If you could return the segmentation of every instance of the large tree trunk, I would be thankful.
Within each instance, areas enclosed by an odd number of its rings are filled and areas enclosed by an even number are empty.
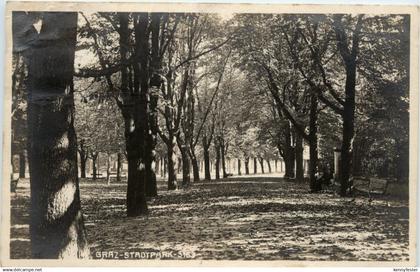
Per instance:
[[[146,133],[146,143],[145,147],[146,151],[146,195],[149,197],[157,197],[156,163],[156,151],[158,128],[158,114],[157,110],[158,104],[158,95],[162,82],[162,81],[158,73],[160,69],[159,48],[160,15],[154,12],[151,16],[151,20],[150,27],[152,39],[151,40],[151,51],[152,55],[150,67],[151,69],[151,73],[150,86],[147,86],[147,82],[143,84],[147,90],[148,100],[148,111],[147,113],[149,125],[149,129],[145,131]],[[148,41],[148,33],[144,43],[147,48]]]
[[[189,154],[190,154],[190,157],[193,170],[193,179],[195,182],[200,180],[199,173],[199,164],[193,148],[190,148],[191,150]]]
[[[349,183],[352,166],[352,143],[354,136],[355,99],[356,89],[356,78],[357,58],[359,46],[359,37],[362,24],[362,15],[359,15],[356,25],[354,32],[353,30],[351,49],[349,49],[349,40],[348,42],[345,28],[342,24],[342,15],[335,15],[333,24],[337,40],[337,46],[344,63],[346,72],[345,93],[345,98],[343,106],[343,111],[342,115],[343,119],[343,127],[341,151],[340,196],[346,196],[351,183]]]
[[[127,187],[127,216],[132,217],[143,215],[148,213],[148,210],[146,200],[145,176],[144,161],[139,153],[139,149],[138,145],[135,145],[135,139],[131,139],[133,140],[128,141],[127,150],[128,172]]]
[[[238,164],[238,174],[240,177],[241,173],[241,161],[239,158],[237,162]]]
[[[184,143],[179,142],[178,145],[181,152],[182,164],[182,177],[183,175],[182,186],[185,187],[186,187],[190,185],[190,162],[188,152],[188,147],[183,144]]]
[[[245,157],[245,174],[248,175],[249,175],[249,157]]]
[[[74,117],[73,74],[77,21],[77,12],[53,13],[45,12],[43,16],[42,26],[39,35],[32,26],[33,35],[37,35],[36,45],[27,53],[28,75],[28,134],[29,146],[28,150],[30,174],[31,204],[30,218],[30,230],[32,258],[54,259],[59,258],[79,258],[88,257],[89,253],[80,202],[77,157],[77,143],[73,123]],[[19,24],[24,23],[26,14],[12,14]],[[28,29],[22,30],[14,29],[14,34],[23,35]]]
[[[155,139],[156,135],[148,135],[148,137],[153,139],[148,139],[147,141],[146,148],[147,146],[146,157],[146,196],[151,197],[156,197],[157,195],[157,189],[156,170],[155,166],[156,162]]]
[[[182,154],[182,164],[183,170],[182,168],[183,175],[183,179],[182,184],[184,187],[188,187],[189,186],[191,181],[190,180],[190,162],[188,154],[186,152]]]
[[[23,149],[19,154],[19,178],[25,178],[26,166],[26,159],[25,152]]]
[[[170,137],[170,142],[167,146],[168,174],[168,190],[174,190],[177,188],[176,171],[175,167],[176,163],[176,158],[174,150],[175,144],[175,139],[173,136],[172,139]]]
[[[303,140],[302,136],[298,133],[296,131],[296,143],[295,150],[296,170],[296,180],[297,182],[301,182],[304,180],[304,176],[303,157]]]
[[[132,217],[148,214],[146,199],[147,154],[146,147],[147,134],[149,130],[148,125],[147,102],[148,96],[148,76],[145,72],[147,68],[147,59],[146,54],[148,40],[146,37],[148,18],[147,14],[140,14],[135,17],[135,55],[140,65],[133,65],[135,81],[134,80],[133,91],[136,95],[132,96],[128,88],[129,79],[128,74],[127,67],[122,67],[121,78],[121,90],[123,101],[121,108],[125,123],[125,133],[128,168],[127,193],[127,216]],[[120,37],[120,57],[122,62],[127,61],[128,50],[130,42],[128,24],[129,22],[127,13],[118,13],[120,25],[119,31]]]
[[[290,125],[287,121],[284,127],[285,146],[283,151],[284,155],[285,169],[285,173],[284,178],[289,179],[293,179],[295,176],[295,154],[294,149],[292,146],[291,134]]]
[[[318,100],[317,96],[314,92],[311,96],[310,116],[309,133],[309,152],[310,157],[309,168],[310,184],[310,188],[311,192],[316,192],[321,190],[321,185],[317,181],[316,177],[318,160],[318,148],[317,125],[317,121],[318,115],[317,110]]]
[[[156,162],[155,158],[155,152],[154,148],[150,148],[148,156],[146,160],[146,196],[151,197],[156,197],[157,195],[157,189],[156,170],[155,166]]]

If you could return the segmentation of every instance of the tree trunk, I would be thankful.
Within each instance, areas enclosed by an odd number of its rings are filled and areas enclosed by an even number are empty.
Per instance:
[[[23,149],[19,154],[19,178],[25,178],[26,166],[26,159],[25,152]]]
[[[138,145],[135,145],[135,140],[131,141],[128,141],[129,145],[127,145],[128,174],[127,185],[127,217],[133,217],[143,215],[148,213],[148,210],[146,200],[145,176],[144,161],[141,157],[139,153],[139,149]]]
[[[254,170],[254,174],[257,174],[257,158],[254,157],[254,164],[253,162]]]
[[[220,179],[220,156],[221,150],[220,146],[216,144],[215,147],[216,160],[215,161],[215,174],[216,176],[215,175],[216,180]]]
[[[199,173],[199,164],[197,158],[195,154],[195,151],[191,147],[190,156],[191,162],[193,170],[193,179],[195,182],[200,180]]]
[[[286,122],[286,124],[284,127],[285,146],[284,151],[285,172],[284,178],[289,179],[293,179],[295,176],[295,154],[294,149],[292,146],[292,144],[290,126],[289,122]]]
[[[185,145],[181,144],[180,148],[182,161],[182,173],[183,177],[182,184],[183,187],[186,187],[190,185],[190,162],[188,153],[188,149]]]
[[[211,180],[210,169],[210,159],[208,147],[204,146],[203,148],[204,164],[205,176],[205,180]]]
[[[245,174],[248,175],[249,175],[249,157],[245,157]]]
[[[295,150],[296,170],[296,181],[299,182],[303,182],[304,178],[303,156],[303,140],[302,136],[298,133],[296,131],[296,143]]]
[[[87,154],[84,153],[86,152],[79,152],[80,158],[80,166],[81,174],[81,178],[86,178],[86,171],[87,157],[88,159]]]
[[[138,62],[133,67],[134,74],[133,95],[129,91],[127,84],[129,78],[127,69],[124,66],[121,73],[121,89],[123,101],[121,108],[125,123],[125,132],[128,167],[127,194],[127,217],[133,217],[148,214],[146,198],[146,186],[148,174],[151,167],[148,146],[148,134],[150,129],[148,119],[148,76],[147,72],[148,62],[147,54],[148,48],[148,34],[147,30],[148,20],[148,14],[140,13],[135,15],[134,31],[135,37],[135,55]],[[120,53],[121,61],[126,61],[129,45],[128,13],[119,13],[120,25],[119,31],[120,35]]]
[[[161,176],[166,177],[167,171],[167,159],[163,159],[163,175]]]
[[[30,230],[32,258],[52,259],[63,258],[83,258],[89,255],[80,201],[77,158],[77,144],[75,131],[73,126],[74,114],[73,81],[73,73],[77,23],[77,13],[73,12],[53,13],[46,12],[43,16],[42,26],[36,44],[27,54],[28,68],[28,151],[30,174],[31,206],[30,219]],[[13,14],[15,19],[25,20],[26,14]],[[29,22],[29,28],[19,32],[33,31],[34,36],[38,34]]]
[[[98,153],[92,153],[92,176],[93,180],[96,180],[97,178],[97,163]]]
[[[155,163],[156,165],[155,150],[155,146],[154,148],[152,143],[152,147],[148,147],[147,153],[146,164],[146,196],[151,197],[156,197],[157,195],[157,187],[156,172]],[[148,140],[148,143],[150,144],[151,140]],[[154,136],[149,136],[152,137],[156,137]]]
[[[154,156],[154,149],[153,147],[153,151],[150,152],[153,154],[149,154],[146,163],[146,196],[151,197],[156,197],[157,195],[157,189],[156,170],[155,166],[156,162]]]
[[[317,126],[317,121],[318,115],[317,111],[318,99],[317,95],[314,92],[311,96],[310,116],[309,133],[309,152],[310,157],[309,166],[310,186],[311,192],[317,192],[321,190],[321,185],[317,181],[316,177],[318,161],[318,149]]]
[[[237,162],[238,162],[238,174],[240,177],[241,173],[241,161],[239,158]]]
[[[146,15],[139,21],[145,24],[137,33],[140,39],[139,48],[142,52],[140,55],[141,57],[141,66],[143,66],[141,74],[145,74],[142,81],[142,92],[148,93],[146,96],[148,101],[147,106],[148,129],[145,130],[146,143],[145,147],[146,151],[146,196],[151,197],[157,197],[157,186],[156,175],[158,167],[156,159],[156,151],[158,128],[158,113],[157,109],[158,105],[158,94],[162,84],[162,81],[159,72],[161,65],[161,61],[159,57],[159,42],[160,20],[160,15],[154,12],[151,16],[150,25],[147,25],[149,21],[149,16]],[[148,66],[149,36],[148,30],[151,32],[151,54],[150,65]],[[137,42],[137,35],[136,37],[136,44]]]
[[[268,167],[269,169],[269,173],[272,173],[271,164],[270,165],[270,160],[266,160],[267,162]]]
[[[168,146],[167,144],[167,150],[168,170],[168,190],[175,190],[177,187],[176,168],[175,170],[176,162],[176,158],[174,150],[175,144],[175,139],[173,136],[171,140],[170,138],[170,142]]]
[[[180,157],[176,157],[177,160],[176,163],[177,161],[176,166],[177,174],[180,174],[182,170],[182,159]]]
[[[342,15],[336,15],[334,18],[333,24],[337,40],[337,46],[344,63],[346,72],[345,93],[345,99],[343,105],[343,110],[342,114],[343,122],[342,133],[340,181],[341,181],[340,188],[340,196],[346,196],[350,185],[350,178],[352,167],[352,143],[354,136],[354,126],[356,83],[357,58],[359,47],[359,37],[362,24],[362,15],[359,16],[352,36],[352,40],[351,49],[349,49],[349,42],[346,36],[344,27],[342,24]]]
[[[226,165],[225,156],[227,151],[224,143],[222,139],[221,149],[220,147],[221,151],[220,149],[221,154],[221,158],[222,170],[223,178],[226,178],[227,176]]]
[[[274,172],[278,172],[278,161],[279,160],[275,159],[275,168]]]
[[[117,182],[120,182],[121,180],[121,165],[122,167],[121,158],[121,153],[118,153],[117,156],[117,175],[116,173],[117,177],[116,178]]]
[[[107,172],[106,170],[107,175],[106,177],[107,185],[110,185],[111,183],[110,173],[111,171],[111,158],[110,154],[107,154]]]
[[[263,162],[264,162],[263,158],[258,158],[259,162],[260,162],[261,172],[262,173],[264,174],[265,173],[264,169],[264,165]]]

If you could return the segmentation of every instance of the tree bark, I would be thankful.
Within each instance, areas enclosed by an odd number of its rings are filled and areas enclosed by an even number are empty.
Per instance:
[[[176,158],[174,150],[175,146],[175,139],[172,135],[172,137],[170,137],[170,142],[167,146],[167,157],[168,163],[167,167],[168,173],[168,181],[167,179],[168,190],[175,190],[177,187],[176,168],[175,170],[176,162]]]
[[[241,173],[241,161],[239,158],[237,162],[238,164],[238,174],[240,177]]]
[[[81,178],[86,178],[86,166],[88,158],[88,155],[86,151],[81,147],[80,151],[79,149],[80,162]]]
[[[116,173],[117,177],[116,178],[117,182],[120,182],[121,180],[121,165],[122,167],[121,158],[121,153],[118,153],[117,156],[117,175]]]
[[[134,15],[135,35],[135,55],[139,65],[133,65],[134,75],[135,80],[130,93],[129,88],[129,79],[127,67],[122,67],[121,72],[121,97],[123,101],[118,103],[124,118],[125,128],[125,136],[128,166],[127,191],[127,217],[133,217],[148,214],[146,199],[146,184],[147,152],[145,148],[145,144],[148,130],[147,107],[148,74],[145,72],[147,67],[147,60],[146,52],[148,40],[146,37],[148,18],[147,14]],[[128,49],[130,45],[128,13],[118,13],[120,25],[119,31],[120,37],[120,56],[122,64],[127,61]]]
[[[178,145],[181,152],[182,164],[182,177],[183,175],[182,186],[185,187],[186,187],[190,185],[190,162],[188,152],[188,147],[186,146],[178,140]]]
[[[310,116],[309,133],[309,151],[310,155],[309,168],[310,184],[310,188],[311,192],[317,192],[321,190],[321,184],[317,181],[316,177],[318,161],[318,147],[317,124],[318,115],[317,111],[318,99],[316,93],[312,93],[311,96]]]
[[[203,148],[204,164],[205,176],[205,180],[211,180],[210,167],[210,162],[209,147],[204,144],[203,144]],[[206,141],[204,136],[203,139],[203,143],[205,143]]]
[[[127,187],[127,217],[133,217],[147,214],[148,210],[146,201],[145,174],[144,160],[142,158],[139,153],[139,149],[138,145],[135,145],[136,140],[131,138],[127,147],[128,172]],[[130,138],[135,135],[129,135]]]
[[[97,178],[97,159],[99,154],[95,152],[96,153],[92,153],[92,176],[93,180],[96,180]]]
[[[224,143],[224,141],[222,138],[222,143],[220,147],[221,158],[222,170],[223,178],[225,178],[227,177],[226,164],[225,157],[227,150],[227,149]]]
[[[296,133],[296,143],[295,150],[296,170],[296,181],[299,182],[303,182],[304,178],[303,156],[303,139],[301,135],[297,132]]]
[[[151,16],[150,28],[151,34],[151,55],[150,72],[148,75],[150,76],[149,85],[145,81],[143,88],[147,89],[148,101],[148,109],[147,113],[149,128],[145,131],[146,135],[146,142],[145,146],[146,152],[146,196],[151,197],[157,197],[156,163],[156,152],[158,128],[158,113],[157,109],[158,105],[158,93],[162,83],[161,77],[159,75],[160,68],[159,47],[160,16],[160,15],[154,12]],[[146,33],[143,48],[148,48],[148,35]]]
[[[163,177],[166,177],[167,171],[167,159],[163,159]]]
[[[253,164],[254,168],[254,174],[257,174],[257,159],[258,158],[254,157],[254,164],[253,162],[254,166]]]
[[[267,162],[267,164],[269,169],[269,173],[272,173],[272,168],[271,167],[270,160],[266,160]]]
[[[294,149],[292,146],[291,131],[289,122],[286,122],[286,124],[284,127],[284,136],[285,144],[284,151],[285,173],[284,178],[289,179],[293,179],[295,176],[295,154]]]
[[[245,174],[248,175],[249,175],[249,157],[245,157]]]
[[[343,127],[341,151],[340,196],[347,196],[350,185],[349,181],[352,167],[352,143],[354,136],[355,103],[356,87],[357,58],[359,47],[359,37],[362,24],[362,15],[359,15],[357,21],[352,37],[351,48],[349,48],[349,43],[347,35],[343,25],[342,24],[342,15],[335,15],[333,23],[335,34],[336,32],[337,47],[345,65],[346,74],[345,89],[345,99],[343,105],[343,111],[342,115],[343,119]]]
[[[106,154],[107,156],[107,175],[106,177],[107,185],[110,185],[111,183],[110,172],[111,174],[111,158],[110,154]]]
[[[36,45],[26,52],[28,72],[28,138],[29,142],[28,155],[29,159],[31,196],[30,229],[32,258],[52,259],[63,258],[84,258],[89,256],[89,251],[87,243],[80,201],[77,158],[77,142],[73,122],[74,118],[73,73],[77,23],[77,13],[73,12],[56,13],[46,12],[43,16],[42,26],[39,35],[30,23],[28,24],[31,32],[37,37],[35,41]],[[14,19],[25,20],[26,14],[14,13]],[[17,25],[13,34],[24,34],[29,29],[19,30]]]
[[[216,180],[220,179],[220,159],[221,149],[220,145],[216,144],[215,145],[215,152],[216,156],[215,165],[215,176]]]
[[[261,173],[265,174],[263,173],[265,173],[264,168],[264,159],[260,157],[261,158],[258,158],[260,165],[261,169]]]
[[[81,174],[81,178],[86,178],[86,169],[87,157],[81,156],[80,155],[81,160],[80,165]]]
[[[195,151],[191,150],[190,153],[190,157],[193,170],[193,179],[195,182],[200,180],[199,172],[199,164],[197,158],[195,154]]]

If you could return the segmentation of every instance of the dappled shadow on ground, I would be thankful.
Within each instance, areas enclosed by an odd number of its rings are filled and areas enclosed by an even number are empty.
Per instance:
[[[333,194],[309,194],[307,184],[300,184],[273,177],[241,177],[215,181],[202,181],[194,184],[187,190],[164,191],[164,181],[160,182],[159,196],[149,202],[150,213],[147,217],[125,218],[125,205],[126,185],[122,183],[107,186],[102,182],[93,182],[82,181],[81,186],[82,202],[89,241],[93,258],[138,258],[244,260],[338,260],[362,261],[366,260],[399,261],[408,260],[408,202],[386,198],[376,199],[370,202],[368,198],[341,198]],[[12,235],[11,257],[16,258],[28,258],[28,220],[29,190],[24,188],[18,188],[17,194],[12,196]]]

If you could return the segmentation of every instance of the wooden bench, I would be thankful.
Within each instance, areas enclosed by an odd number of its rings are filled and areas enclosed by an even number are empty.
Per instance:
[[[353,177],[353,188],[358,191],[365,193],[367,193],[369,196],[373,194],[378,195],[383,195],[387,193],[388,183],[389,185],[389,179],[378,178],[372,177],[371,178],[365,177]]]

